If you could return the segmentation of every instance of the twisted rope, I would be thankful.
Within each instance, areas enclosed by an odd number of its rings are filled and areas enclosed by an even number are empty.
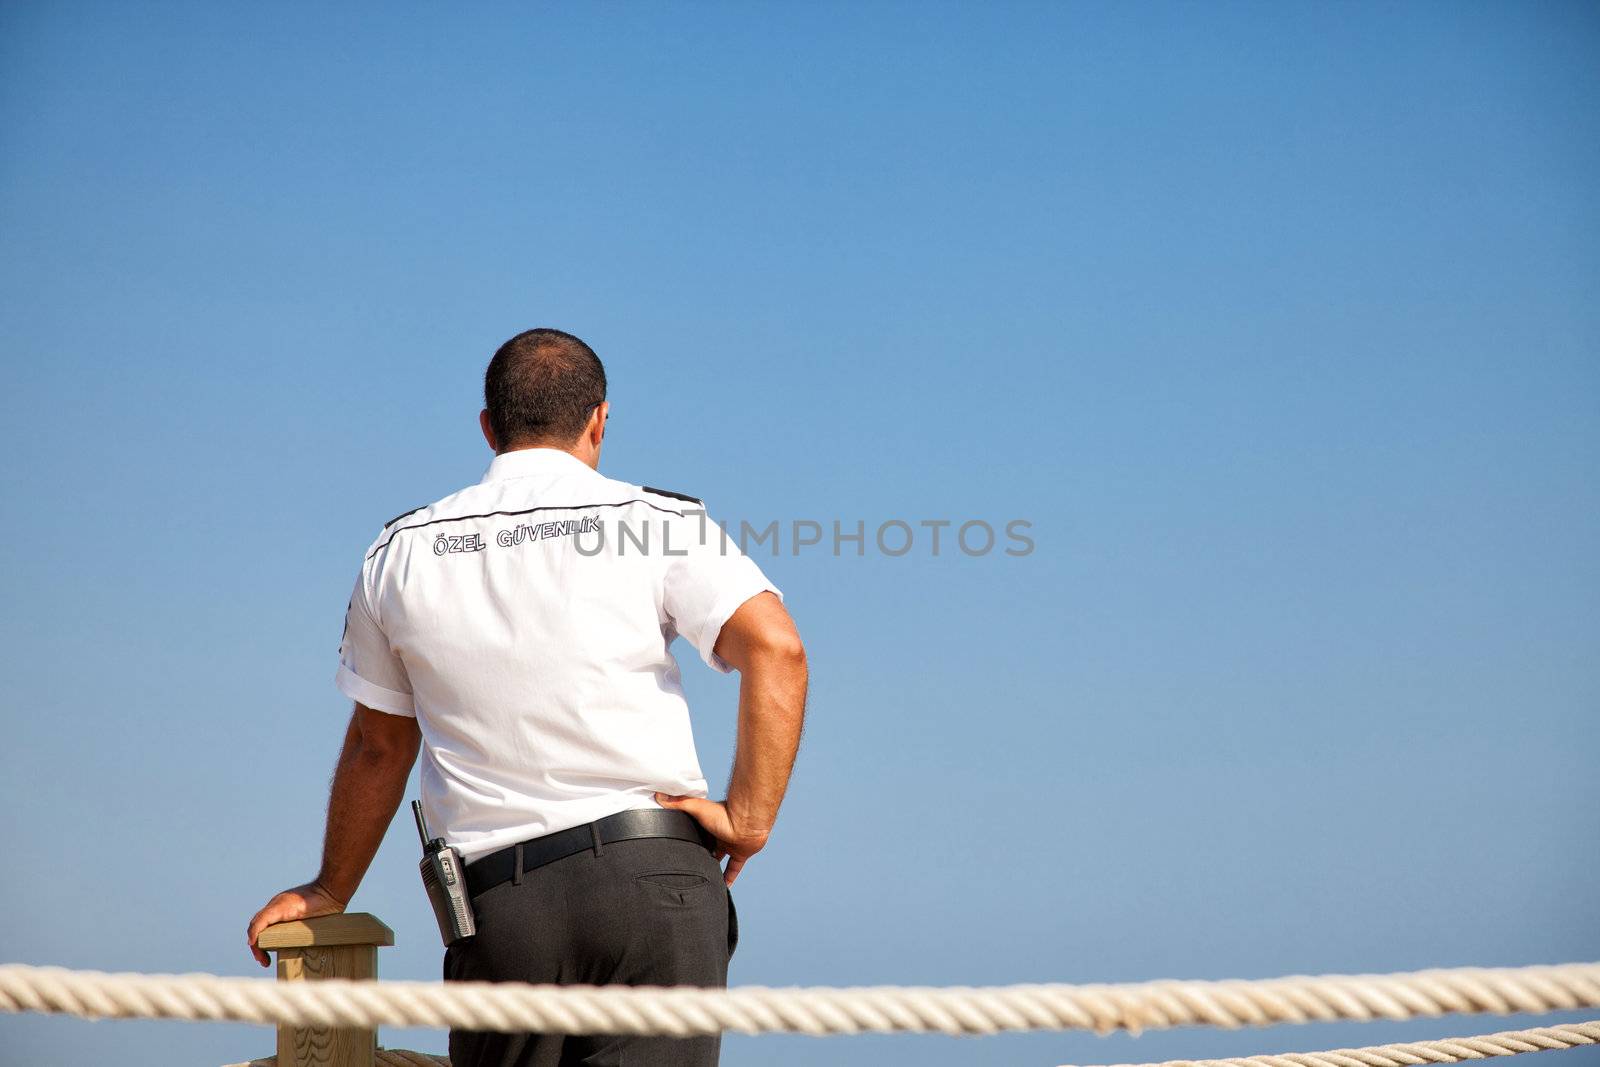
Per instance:
[[[1020,985],[1005,987],[703,988],[351,981],[281,982],[202,975],[109,974],[17,965],[0,966],[0,1011],[68,1014],[91,1018],[157,1018],[237,1021],[271,1025],[352,1027],[401,1026],[512,1032],[651,1034],[689,1036],[730,1031],[743,1033],[784,1032],[814,1035],[895,1032],[987,1034],[1008,1030],[1082,1029],[1101,1033],[1198,1025],[1233,1027],[1338,1020],[1401,1019],[1457,1013],[1526,1013],[1600,1007],[1600,962],[1498,969],[1464,968],[1386,975],[1305,977],[1219,981],[1165,981],[1120,985]]]
[[[1119,1065],[1115,1067],[1414,1067],[1427,1064],[1440,1064],[1600,1044],[1600,1020],[1573,1024],[1476,1036],[1309,1053],[1289,1053],[1235,1058],[1167,1061],[1159,1064]]]
[[[1113,1067],[1411,1067],[1569,1048],[1600,1043],[1600,1020],[1574,1024],[1505,1032],[1488,1035],[1308,1053],[1290,1053],[1221,1059],[1177,1060],[1138,1065],[1124,1064]],[[451,1067],[447,1057],[402,1050],[377,1049],[375,1063],[379,1067]],[[230,1067],[277,1067],[276,1057],[269,1057]]]

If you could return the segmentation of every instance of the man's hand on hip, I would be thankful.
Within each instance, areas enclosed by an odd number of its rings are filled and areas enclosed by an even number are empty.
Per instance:
[[[725,885],[731,886],[748,859],[763,848],[770,832],[767,828],[756,830],[737,826],[725,803],[697,797],[669,795],[657,792],[654,799],[663,807],[687,812],[716,839],[717,847],[712,854],[718,861],[727,855],[728,863],[724,871]]]
[[[270,956],[257,946],[260,935],[267,927],[280,923],[344,912],[347,903],[338,900],[318,883],[314,881],[276,894],[255,916],[248,927],[248,944],[257,961],[264,967],[270,966]]]

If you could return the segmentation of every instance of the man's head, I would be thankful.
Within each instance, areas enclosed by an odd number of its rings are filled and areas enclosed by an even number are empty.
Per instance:
[[[480,425],[491,448],[498,453],[534,447],[564,449],[596,467],[608,411],[605,370],[593,350],[579,338],[555,329],[541,328],[526,331],[505,342],[494,355],[485,374],[485,407],[480,416]]]

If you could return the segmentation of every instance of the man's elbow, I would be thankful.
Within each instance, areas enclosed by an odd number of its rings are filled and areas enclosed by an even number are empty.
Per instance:
[[[376,769],[409,771],[414,763],[420,747],[420,732],[414,719],[392,716],[376,717],[384,714],[361,707],[358,711],[358,757],[364,763]]]
[[[753,662],[765,667],[789,673],[805,674],[807,667],[806,651],[798,633],[791,628],[774,628],[761,634],[750,650],[750,657]]]
[[[382,769],[408,774],[415,761],[418,751],[418,746],[394,741],[384,741],[377,743],[364,743],[362,753],[364,759],[371,764]]]
[[[717,656],[741,672],[755,670],[780,672],[787,674],[804,673],[806,660],[805,650],[795,625],[776,596],[769,592],[751,598],[734,613],[724,625],[714,649]]]

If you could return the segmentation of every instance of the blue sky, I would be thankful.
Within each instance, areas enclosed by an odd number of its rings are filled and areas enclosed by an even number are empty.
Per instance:
[[[574,330],[607,360],[614,404],[606,473],[693,494],[735,522],[1030,521],[1032,554],[763,555],[810,645],[814,684],[806,744],[775,839],[735,887],[744,932],[731,977],[738,984],[951,984],[1253,976],[1600,959],[1597,752],[1600,644],[1600,13],[1571,3],[433,6],[52,5],[0,6],[0,280],[3,723],[0,789],[15,877],[0,880],[0,959],[106,969],[254,974],[242,930],[265,896],[314,873],[327,781],[348,709],[331,684],[344,604],[363,549],[387,518],[478,479],[488,458],[475,427],[481,369],[498,342],[533,324]],[[1528,1020],[1450,1019],[1237,1033],[727,1040],[725,1064],[1097,1063],[1319,1048],[1502,1029]],[[224,1063],[269,1052],[271,1032],[243,1026],[0,1018],[4,1062]],[[402,818],[354,903],[397,929],[382,975],[433,979],[441,957]],[[735,688],[682,653],[706,772],[720,785],[731,757]],[[386,1044],[438,1051],[443,1033],[385,1031]]]

